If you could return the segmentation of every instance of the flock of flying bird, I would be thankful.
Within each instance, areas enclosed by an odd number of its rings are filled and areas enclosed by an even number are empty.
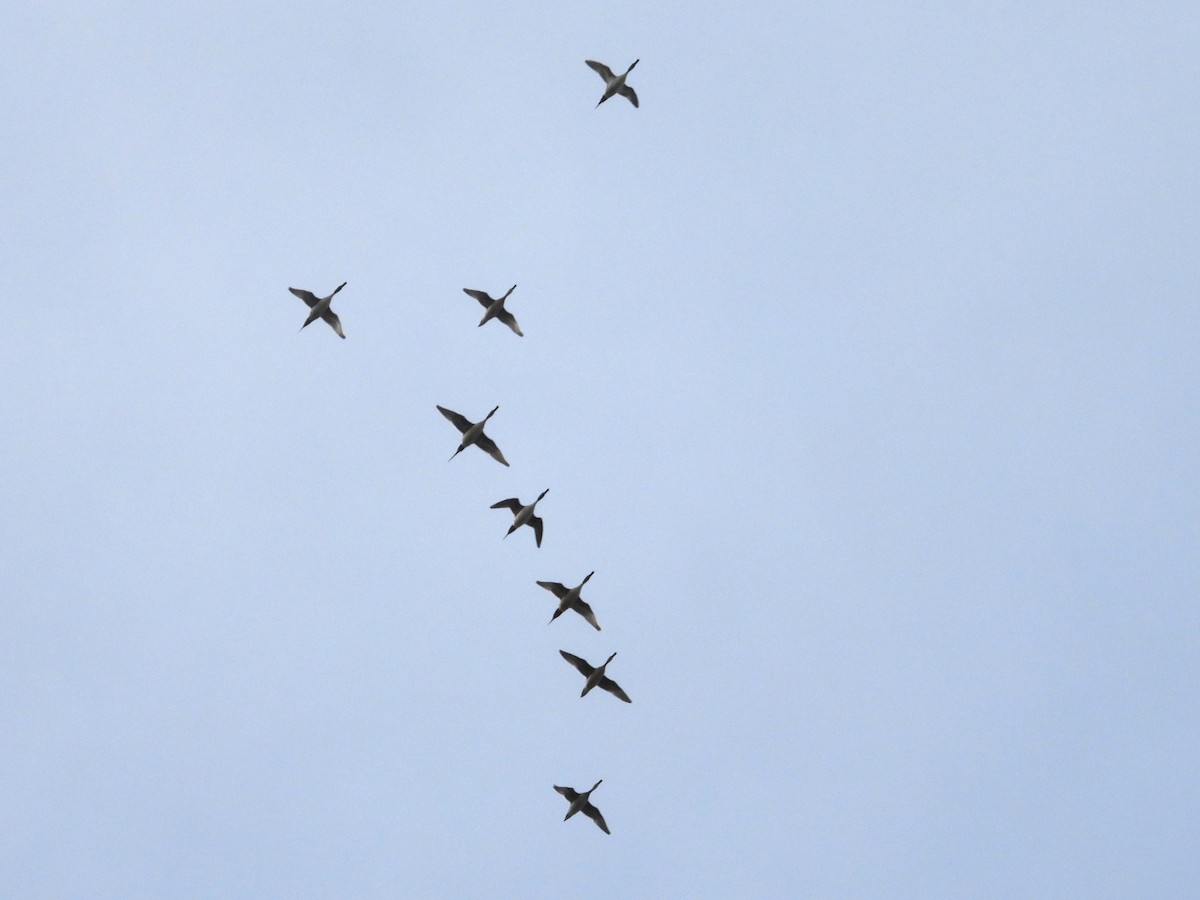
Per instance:
[[[500,408],[495,406],[480,422],[473,422],[459,413],[438,405],[437,410],[457,428],[461,435],[460,443],[451,460],[473,444],[504,466],[510,465],[494,442],[484,431],[486,423]],[[588,574],[579,585],[569,588],[558,582],[537,581],[538,585],[554,594],[559,602],[550,623],[568,610],[573,610],[599,632],[600,628],[593,609],[581,598],[582,587],[595,575],[594,571]],[[606,668],[616,655],[615,651],[601,666],[595,667],[579,656],[560,650],[560,655],[586,679],[581,698],[597,687],[628,703],[632,702],[624,690],[606,674]],[[532,503],[524,504],[517,498],[510,498],[493,503],[491,509],[508,509],[515,516],[504,538],[523,526],[528,526],[533,530],[537,547],[542,545],[543,521],[535,512],[537,504],[549,493],[547,488]],[[328,296],[320,298],[308,290],[289,288],[290,292],[305,302],[310,312],[301,329],[321,318],[342,338],[346,337],[339,318],[331,307],[333,297],[347,285],[344,281]],[[466,294],[479,302],[485,309],[479,327],[496,318],[519,336],[524,336],[513,314],[505,308],[505,302],[515,289],[514,285],[502,296],[496,299],[481,290],[463,289]],[[610,831],[601,812],[590,801],[590,796],[602,782],[602,778],[584,793],[570,787],[554,785],[554,789],[568,801],[569,805],[564,821],[581,811],[606,833]],[[640,104],[633,88],[626,84],[626,78],[640,60],[635,60],[623,74],[616,75],[604,64],[587,59],[585,63],[605,80],[605,90],[596,107],[618,94],[628,99],[636,109]]]

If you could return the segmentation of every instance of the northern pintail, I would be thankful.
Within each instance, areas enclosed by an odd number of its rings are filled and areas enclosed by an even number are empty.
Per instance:
[[[543,519],[533,514],[537,504],[548,492],[547,488],[530,505],[524,505],[516,498],[511,498],[492,504],[490,508],[494,509],[505,508],[511,510],[514,514],[514,521],[507,531],[505,538],[522,525],[529,525],[534,531],[537,545],[539,549],[542,541]]]
[[[327,322],[340,337],[345,339],[345,335],[338,317],[331,309],[331,303],[333,296],[346,286],[345,281],[328,296],[324,298],[318,298],[311,292],[303,289],[289,288],[290,292],[304,301],[310,309],[310,314],[302,326],[301,330],[319,318]]]
[[[589,800],[590,794],[602,783],[602,779],[594,784],[592,789],[584,793],[579,793],[572,788],[554,785],[554,789],[568,800],[570,805],[564,821],[581,811],[595,822],[599,828],[607,834],[611,833],[601,813]]]
[[[461,444],[452,456],[451,460],[467,447],[474,444],[505,466],[509,464],[497,446],[484,432],[484,428],[487,421],[498,409],[498,405],[482,420],[477,423],[473,423],[465,417],[458,413],[438,405],[436,409],[462,433]]]
[[[486,312],[479,323],[480,328],[492,318],[497,318],[519,336],[524,336],[514,316],[504,308],[505,301],[517,285],[513,285],[505,295],[497,299],[493,298],[485,292],[471,289],[463,289],[466,294],[474,298],[485,308]]]
[[[635,60],[623,74],[617,76],[605,64],[592,60],[585,60],[586,64],[599,74],[606,82],[605,92],[597,104],[598,106],[618,93],[627,98],[636,108],[640,105],[635,91],[625,83],[628,75],[640,60]]]
[[[627,703],[633,702],[619,685],[605,675],[606,667],[616,655],[615,651],[599,668],[591,666],[586,660],[565,651],[560,650],[560,655],[575,667],[586,679],[586,684],[580,696],[584,696],[596,686],[610,693]]]
[[[559,604],[550,621],[551,623],[568,609],[574,610],[598,631],[601,630],[593,610],[580,596],[582,588],[594,574],[594,570],[588,574],[578,586],[569,589],[560,583],[544,581],[537,581],[538,585],[551,592],[560,600]]]

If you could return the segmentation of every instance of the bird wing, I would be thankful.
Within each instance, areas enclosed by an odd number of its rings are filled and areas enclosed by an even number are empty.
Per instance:
[[[495,316],[512,330],[519,336],[524,336],[514,316],[505,309],[501,309]]]
[[[470,422],[467,418],[458,413],[438,405],[437,408],[445,418],[452,422],[461,433],[464,433],[472,427],[474,423]]]
[[[528,523],[533,529],[535,533],[537,547],[541,547],[543,532],[543,520],[539,517],[533,516],[529,519]]]
[[[615,77],[611,69],[599,62],[592,60],[585,60],[586,64],[600,75],[606,82],[611,81]]]
[[[586,660],[565,651],[560,650],[560,655],[577,669],[584,677],[588,677],[596,670]]]
[[[299,298],[303,300],[310,309],[318,303],[319,299],[309,291],[289,287],[289,291]]]
[[[639,103],[637,95],[633,88],[632,88],[627,85],[623,85],[618,92],[623,96],[629,99],[635,108],[639,108]]]
[[[588,803],[583,807],[582,812],[590,818],[607,834],[611,833],[601,813],[594,805]]]
[[[555,785],[554,790],[573,803],[579,796],[578,792],[570,787],[559,786]]]
[[[627,703],[631,703],[631,700],[621,687],[614,681],[606,676],[601,678],[598,686],[602,689],[612,694]]]
[[[602,630],[591,607],[584,601],[578,599],[571,605],[573,609],[598,631]]]
[[[557,597],[561,599],[567,592],[569,590],[563,585],[564,584],[544,581],[537,581],[537,584],[550,591]]]
[[[487,293],[482,291],[469,289],[463,289],[466,294],[476,299],[480,304],[486,308],[488,308],[495,301]]]
[[[485,434],[481,434],[475,443],[479,447],[489,454],[493,458],[505,466],[509,466],[509,464],[495,443]]]
[[[344,339],[346,336],[344,332],[339,318],[331,309],[327,309],[322,315],[323,320],[328,323],[339,336]]]
[[[519,512],[523,507],[519,500],[515,498],[510,498],[498,502],[491,505],[491,509],[507,508],[514,513]]]

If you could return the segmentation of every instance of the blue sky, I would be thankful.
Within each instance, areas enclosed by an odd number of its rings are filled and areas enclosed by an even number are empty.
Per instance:
[[[5,893],[22,897],[543,896],[583,888],[596,896],[1186,897],[1200,887],[1200,771],[1198,371],[1200,13],[1191,4],[866,4],[433,6],[17,4],[0,12],[7,103],[0,121],[0,266],[7,277],[0,397],[0,861]],[[437,403],[476,419],[499,403],[488,429],[512,468],[458,444]],[[585,590],[604,631],[570,614],[547,626],[555,602],[535,581],[574,583],[596,570]],[[611,664],[633,705],[582,688],[558,649]],[[547,489],[543,548],[490,503]],[[313,324],[289,285],[324,294],[347,281],[335,304],[349,339]],[[488,324],[462,287],[501,293],[516,282],[509,304],[527,336]],[[613,835],[566,811],[552,785],[590,786]],[[608,101],[587,57],[631,74],[642,107]]]

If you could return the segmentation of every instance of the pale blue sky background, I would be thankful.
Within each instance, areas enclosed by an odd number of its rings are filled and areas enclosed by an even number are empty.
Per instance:
[[[1197,281],[1200,276],[1200,13],[1194,3],[526,4],[60,4],[17,2],[0,10],[0,266],[5,286],[0,386],[0,893],[14,897],[484,896],[1181,897],[1200,893],[1200,532]],[[447,464],[457,440],[435,403],[478,417],[500,404],[489,429],[512,469],[473,449]],[[585,592],[605,630],[568,615],[547,627],[554,603],[536,579],[575,583],[595,568]],[[635,702],[588,695],[557,649],[603,660]],[[340,283],[345,342],[319,323],[297,334],[306,312],[289,285],[326,293]],[[543,549],[489,503],[546,489]],[[552,786],[596,781],[611,837],[566,810]],[[626,68],[643,104],[596,103],[604,86],[583,59]],[[461,288],[505,291],[527,337],[490,323]]]

